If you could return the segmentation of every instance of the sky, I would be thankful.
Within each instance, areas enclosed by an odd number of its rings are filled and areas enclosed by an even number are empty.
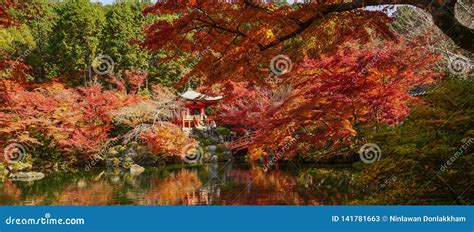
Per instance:
[[[100,2],[104,4],[111,4],[115,1],[113,0],[90,0],[93,2]],[[381,9],[381,7],[368,7],[369,10],[374,10]],[[389,10],[388,14],[390,15],[396,10],[392,9],[394,10]],[[287,0],[288,3],[290,3],[294,2],[294,0]],[[155,0],[151,0],[152,3],[154,3],[157,1]]]

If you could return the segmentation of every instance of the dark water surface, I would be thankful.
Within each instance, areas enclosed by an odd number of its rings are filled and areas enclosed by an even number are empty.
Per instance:
[[[147,167],[145,172],[137,176],[133,176],[126,172],[112,171],[98,168],[87,171],[49,173],[44,179],[31,182],[6,181],[0,184],[0,205],[7,205],[288,205],[349,204],[362,195],[354,179],[355,172],[350,168],[320,168],[316,169],[298,168],[265,172],[259,168],[255,168],[230,162],[228,163],[208,164],[200,167],[184,168],[179,165],[169,166],[164,168]]]

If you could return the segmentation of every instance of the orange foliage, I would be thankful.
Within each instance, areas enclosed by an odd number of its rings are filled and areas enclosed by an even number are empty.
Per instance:
[[[352,40],[367,41],[374,37],[394,37],[386,25],[389,19],[383,12],[359,10],[350,13],[345,13],[330,15],[329,6],[334,3],[341,3],[341,1],[318,1],[312,4],[303,4],[293,8],[287,5],[281,6],[272,3],[264,4],[252,4],[253,1],[231,1],[233,5],[225,1],[201,0],[196,2],[190,1],[168,1],[160,2],[146,9],[144,13],[161,14],[179,13],[180,17],[172,21],[164,19],[155,23],[147,29],[147,35],[143,45],[153,51],[165,50],[169,57],[174,57],[183,51],[193,54],[200,54],[201,59],[192,71],[182,79],[180,83],[185,83],[191,78],[199,79],[208,84],[225,80],[258,82],[262,84],[263,78],[268,76],[268,65],[274,56],[282,53],[282,49],[296,63],[302,62],[305,54],[312,54],[333,49],[345,41]],[[285,48],[285,42],[294,39],[307,42],[294,42],[290,48]],[[312,44],[303,50],[307,43]]]
[[[169,123],[159,123],[152,129],[142,133],[142,138],[147,142],[148,148],[153,154],[161,155],[180,156],[184,155],[184,149],[188,146],[196,146],[198,142],[193,139],[188,137],[180,128],[173,124]]]
[[[217,109],[215,118],[221,122],[257,129],[257,134],[254,159],[265,153],[257,148],[279,150],[288,140],[298,138],[296,145],[283,154],[286,158],[312,146],[317,148],[330,147],[337,148],[351,143],[356,134],[356,125],[380,121],[392,124],[404,120],[414,99],[407,94],[412,87],[432,83],[438,75],[429,66],[437,60],[437,56],[419,46],[416,41],[407,41],[394,35],[389,28],[390,18],[381,11],[354,10],[351,4],[346,5],[339,1],[315,1],[311,4],[303,4],[293,8],[287,5],[263,4],[252,1],[234,1],[230,3],[208,0],[195,1],[162,1],[147,9],[145,13],[161,14],[180,13],[177,19],[171,21],[161,20],[149,27],[144,45],[154,52],[163,50],[172,57],[183,51],[192,54],[200,54],[200,59],[192,71],[182,78],[181,83],[186,83],[191,77],[200,80],[207,90],[217,87],[226,97]],[[277,87],[264,81],[271,73],[268,67],[272,58],[281,54],[288,56],[293,69],[277,77],[284,80],[281,85],[289,85],[293,89],[283,101],[277,104],[266,95]],[[335,4],[342,4],[340,12]]]

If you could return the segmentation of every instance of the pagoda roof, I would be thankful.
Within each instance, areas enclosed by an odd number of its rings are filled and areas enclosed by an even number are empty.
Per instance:
[[[195,91],[190,88],[187,91],[179,95],[183,98],[188,100],[203,101],[215,101],[219,100],[223,98],[222,96],[218,96],[214,97],[203,94]]]

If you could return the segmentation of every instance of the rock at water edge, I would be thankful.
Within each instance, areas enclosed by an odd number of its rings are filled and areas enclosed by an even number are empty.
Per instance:
[[[139,175],[143,172],[146,171],[144,170],[146,169],[141,166],[136,164],[132,164],[134,165],[131,165],[130,169],[130,173],[135,176],[138,175]]]
[[[45,177],[44,173],[38,172],[20,172],[16,173],[11,173],[9,177],[11,180],[16,181],[23,181],[27,182],[32,181],[43,179]]]

